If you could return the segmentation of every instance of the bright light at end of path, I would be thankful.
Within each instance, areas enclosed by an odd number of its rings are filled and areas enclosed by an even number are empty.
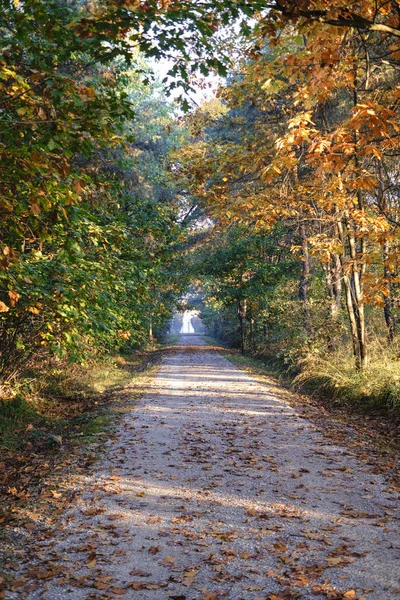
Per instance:
[[[182,320],[182,327],[180,331],[181,334],[194,334],[195,330],[192,324],[192,318],[197,317],[199,313],[200,312],[196,311],[192,310],[193,311],[186,310],[183,315]]]

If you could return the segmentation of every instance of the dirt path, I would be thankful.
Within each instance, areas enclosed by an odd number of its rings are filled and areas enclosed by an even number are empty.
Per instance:
[[[389,485],[366,465],[356,461],[346,450],[323,438],[311,424],[298,416],[286,401],[217,354],[193,347],[202,343],[198,336],[182,336],[182,351],[168,355],[139,405],[123,417],[119,433],[110,440],[104,458],[86,477],[74,508],[62,516],[53,537],[44,536],[24,559],[31,582],[5,597],[50,600],[127,598],[149,600],[208,600],[349,599],[388,600],[400,598],[397,499]]]

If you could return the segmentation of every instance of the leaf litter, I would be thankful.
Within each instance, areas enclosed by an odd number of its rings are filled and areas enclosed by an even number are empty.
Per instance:
[[[201,350],[199,338],[182,337],[182,351],[166,355],[157,377],[150,381],[144,398],[123,415],[119,429],[105,444],[102,462],[84,466],[79,482],[79,493],[66,483],[62,496],[56,488],[48,492],[55,503],[65,495],[74,501],[60,504],[55,521],[44,526],[39,520],[27,535],[30,540],[28,553],[8,560],[7,571],[0,579],[3,599],[62,600],[68,592],[77,600],[89,598],[104,600],[121,597],[155,600],[294,600],[298,599],[353,600],[390,600],[400,597],[395,567],[398,559],[398,499],[394,490],[374,468],[355,459],[346,448],[323,436],[289,404],[274,384],[263,385],[217,354]]]

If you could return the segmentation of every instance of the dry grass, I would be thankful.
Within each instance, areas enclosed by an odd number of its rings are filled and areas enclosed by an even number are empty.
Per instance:
[[[366,369],[362,371],[355,369],[354,359],[349,348],[342,348],[335,354],[327,354],[312,352],[302,359],[299,364],[301,371],[294,379],[294,384],[297,389],[327,393],[331,394],[337,401],[361,405],[368,409],[378,409],[395,414],[400,416],[400,363],[399,352],[400,348],[396,347],[389,348],[377,339],[370,345],[370,360]]]
[[[7,450],[18,450],[30,443],[34,445],[51,445],[58,436],[70,436],[79,430],[85,432],[97,429],[99,419],[102,423],[104,408],[112,391],[128,384],[136,374],[142,371],[149,363],[152,354],[136,353],[126,357],[118,356],[93,360],[84,365],[73,364],[52,359],[40,362],[27,372],[17,381],[3,389],[0,399],[0,448]]]

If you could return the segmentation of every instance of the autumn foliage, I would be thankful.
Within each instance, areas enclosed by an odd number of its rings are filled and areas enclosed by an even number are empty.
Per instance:
[[[169,181],[166,166],[166,155],[175,135],[172,131],[173,107],[167,104],[159,85],[145,86],[148,69],[142,57],[124,40],[124,33],[119,25],[109,31],[106,16],[100,21],[101,5],[39,1],[6,3],[0,28],[2,51],[0,82],[0,147],[2,170],[0,205],[1,222],[0,229],[0,377],[2,381],[13,379],[31,361],[49,353],[80,362],[95,349],[101,352],[144,346],[157,328],[164,327],[179,289],[172,271],[173,255],[170,249],[179,236],[173,186]],[[113,6],[108,2],[107,13],[111,19]]]
[[[296,323],[288,328],[303,340],[303,351],[336,351],[349,338],[357,369],[365,369],[368,365],[369,345],[376,332],[390,344],[395,342],[399,303],[399,100],[400,11],[397,2],[358,2],[351,4],[335,1],[293,2],[271,2],[266,12],[260,12],[255,30],[227,84],[220,88],[220,114],[216,115],[205,106],[189,119],[193,134],[192,143],[186,147],[180,171],[204,210],[214,219],[223,248],[236,229],[235,244],[260,236],[276,244],[265,261],[284,267],[283,258],[287,252],[298,260],[296,285],[288,259],[286,276],[275,283],[281,290],[280,301],[283,311],[296,309]],[[272,345],[286,317],[281,316],[272,285],[251,292],[251,282],[260,278],[260,268],[252,261],[236,281],[236,296],[229,309],[238,314],[238,323],[245,314],[249,349],[254,345],[254,328],[258,331],[258,347]],[[217,308],[223,306],[226,276],[233,285],[235,274],[213,268],[211,298],[217,299]],[[221,250],[214,259],[221,260]]]
[[[398,2],[357,1],[349,5],[341,0],[184,2],[67,2],[5,2],[1,25],[1,153],[3,173],[1,188],[1,365],[2,378],[12,378],[30,357],[48,351],[79,360],[88,344],[107,350],[144,344],[155,327],[163,327],[190,274],[182,271],[181,235],[194,215],[213,220],[213,248],[198,271],[218,306],[234,312],[242,346],[270,345],[288,310],[295,310],[296,324],[287,340],[308,349],[325,345],[330,352],[349,341],[358,370],[367,367],[372,330],[386,327],[385,335],[394,349],[399,300],[399,213],[398,200],[400,15]],[[142,57],[170,59],[164,83],[171,90],[189,90],[197,72],[228,74],[217,99],[188,116],[185,136],[157,88],[145,87],[152,77]],[[167,173],[167,154],[181,135],[183,141]],[[226,253],[232,254],[222,270],[216,265]],[[192,199],[197,208],[184,217]],[[188,101],[181,96],[181,107],[188,109]]]

